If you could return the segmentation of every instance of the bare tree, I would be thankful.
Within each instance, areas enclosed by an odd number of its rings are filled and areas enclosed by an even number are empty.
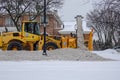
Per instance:
[[[2,12],[3,11],[2,13],[7,13],[9,15],[17,29],[19,32],[18,22],[21,16],[25,13],[26,9],[30,6],[31,2],[28,1],[30,0],[1,0],[0,3],[0,7]]]
[[[30,15],[32,15],[31,21],[32,20],[36,19],[36,17],[42,15],[43,14],[44,6],[43,1],[45,0],[35,0],[33,1],[32,2],[32,3],[29,7],[29,11]],[[49,11],[55,10],[62,7],[63,3],[64,0],[46,0],[46,6],[47,4],[46,8],[47,6],[46,10]],[[35,13],[36,13],[36,14],[35,15]]]
[[[19,21],[21,16],[23,16],[24,13],[28,13],[29,11],[30,15],[34,16],[32,18],[33,21],[37,16],[40,16],[42,14],[44,6],[43,3],[44,0],[0,0],[0,12],[3,13],[7,13],[9,15],[18,31],[20,31],[19,27],[17,26],[19,25],[18,22]],[[63,0],[47,0],[47,10],[52,10],[54,8],[58,8],[62,6],[63,2]]]
[[[90,12],[87,16],[90,21],[91,21],[94,26],[92,26],[97,33],[100,41],[102,43],[104,43],[102,47],[107,48],[109,48],[113,46],[118,44],[118,40],[116,38],[116,34],[115,34],[118,28],[120,28],[120,7],[119,9],[120,5],[120,1],[118,0],[103,0],[102,2],[97,5],[96,9],[93,10],[95,11]]]

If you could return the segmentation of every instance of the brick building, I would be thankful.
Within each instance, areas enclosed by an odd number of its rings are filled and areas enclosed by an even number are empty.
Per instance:
[[[59,16],[58,15],[56,11],[52,12],[48,12],[47,15],[47,22],[48,22],[46,30],[49,35],[59,35],[58,31],[62,29],[62,25],[63,25],[62,21],[61,21]],[[0,14],[0,30],[1,32],[6,25],[8,29],[13,29],[9,31],[11,31],[16,30],[12,21],[9,15],[5,14]],[[36,21],[40,23],[40,31],[42,35],[43,32],[43,25],[41,23],[43,19],[43,16],[41,16],[37,17],[34,21]],[[30,15],[26,13],[26,14],[23,15],[20,19],[19,23],[21,23],[23,21],[29,20],[30,16]]]

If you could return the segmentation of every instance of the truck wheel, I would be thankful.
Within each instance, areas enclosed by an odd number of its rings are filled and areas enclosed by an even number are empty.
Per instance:
[[[23,50],[22,44],[21,43],[16,41],[13,41],[9,43],[8,46],[7,50]]]
[[[46,50],[53,50],[58,48],[58,46],[54,43],[50,42],[46,44]]]

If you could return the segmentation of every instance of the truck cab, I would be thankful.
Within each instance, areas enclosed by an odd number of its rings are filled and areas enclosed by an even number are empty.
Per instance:
[[[36,22],[28,21],[30,22],[23,22],[22,25],[21,33],[23,38],[25,39],[23,40],[29,41],[33,41],[34,42],[39,40],[40,35],[40,31],[39,24]]]
[[[23,24],[22,31],[26,32],[37,35],[40,35],[40,31],[39,24],[36,22],[23,22]]]

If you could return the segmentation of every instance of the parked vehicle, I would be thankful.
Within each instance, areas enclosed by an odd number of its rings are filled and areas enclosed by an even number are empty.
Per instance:
[[[21,31],[19,32],[4,32],[0,34],[0,48],[3,50],[32,50],[30,51],[35,50],[42,50],[44,45],[44,38],[43,34],[40,34],[39,24],[37,22],[29,21],[26,21],[22,22],[22,24]],[[59,48],[76,48],[77,46],[77,39],[76,37],[72,37],[66,36],[67,37],[59,36],[55,36],[51,35],[53,36],[46,36],[46,48],[47,50],[51,50]],[[89,50],[90,49],[91,49],[92,46],[89,42],[87,46]],[[88,40],[86,41],[89,41],[89,37]]]

